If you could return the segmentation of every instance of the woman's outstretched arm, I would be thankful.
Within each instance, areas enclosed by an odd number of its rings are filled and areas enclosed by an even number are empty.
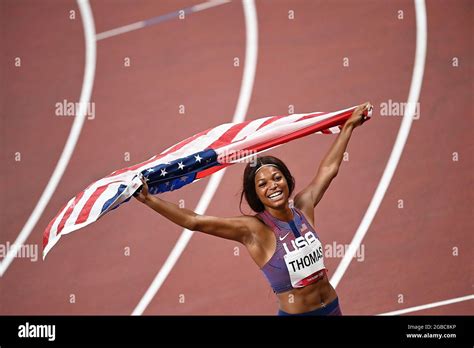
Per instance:
[[[148,185],[142,179],[143,186],[140,192],[134,196],[135,198],[171,221],[183,227],[192,231],[198,231],[223,238],[237,241],[246,244],[250,243],[252,239],[253,227],[254,222],[251,217],[247,216],[224,218],[197,214],[193,211],[185,208],[181,208],[175,204],[161,199],[148,193]]]
[[[332,181],[337,175],[345,152],[353,130],[365,121],[365,112],[371,108],[371,104],[368,102],[357,107],[351,116],[346,122],[342,128],[336,139],[321,162],[317,171],[316,175],[309,185],[295,196],[294,205],[301,209],[312,210],[319,202]]]

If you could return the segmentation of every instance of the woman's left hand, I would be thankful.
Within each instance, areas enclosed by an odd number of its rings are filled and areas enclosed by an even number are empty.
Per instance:
[[[367,102],[363,104],[358,106],[353,112],[351,116],[347,121],[348,124],[353,126],[353,128],[355,128],[363,124],[366,120],[368,111],[372,109],[373,105],[369,102]]]
[[[132,195],[139,201],[143,203],[145,203],[149,197],[148,187],[147,183],[144,178],[141,178],[142,184],[143,184],[139,190]]]

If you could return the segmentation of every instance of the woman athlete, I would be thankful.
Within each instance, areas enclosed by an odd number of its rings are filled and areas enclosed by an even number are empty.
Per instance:
[[[258,214],[227,218],[202,215],[161,199],[148,193],[148,187],[145,181],[140,192],[135,195],[138,200],[173,222],[189,230],[202,232],[219,237],[240,242],[246,247],[253,260],[262,271],[269,282],[279,301],[278,315],[342,315],[335,290],[329,282],[324,264],[323,249],[314,227],[314,209],[337,174],[345,151],[353,130],[364,122],[366,113],[373,106],[368,102],[357,107],[342,128],[335,141],[321,162],[316,175],[308,186],[295,195],[292,207],[288,202],[295,186],[295,181],[285,164],[280,160],[272,156],[257,157],[257,164],[251,162],[245,167],[241,200],[244,195],[249,205]]]

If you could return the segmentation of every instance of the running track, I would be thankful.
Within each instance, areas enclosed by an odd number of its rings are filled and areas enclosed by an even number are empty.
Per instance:
[[[420,118],[413,121],[395,173],[363,241],[364,261],[352,260],[337,287],[344,314],[369,315],[383,313],[473,295],[473,198],[472,174],[473,170],[472,49],[472,1],[430,1],[426,5],[427,26],[426,57],[420,97]],[[402,116],[381,116],[382,103],[408,101],[418,36],[413,1],[305,1],[262,0],[256,2],[258,44],[256,69],[247,110],[246,119],[286,113],[292,104],[296,112],[333,111],[369,100],[376,106],[372,120],[355,131],[348,149],[349,159],[315,211],[317,228],[324,243],[349,244],[358,228],[384,172],[402,122]],[[138,162],[203,129],[232,120],[239,99],[248,51],[249,29],[241,1],[233,1],[177,18],[97,41],[97,54],[91,99],[95,104],[95,119],[86,119],[70,160],[52,196],[25,242],[41,254],[42,231],[62,205],[91,182],[116,169]],[[33,211],[53,173],[75,118],[55,115],[55,104],[64,100],[77,102],[84,86],[85,32],[78,4],[73,1],[1,1],[2,45],[2,73],[7,83],[1,84],[2,116],[1,245],[14,242]],[[180,227],[133,201],[95,224],[62,239],[44,261],[17,257],[6,267],[0,280],[1,292],[0,314],[132,314],[183,231]],[[143,314],[218,314],[276,314],[276,299],[245,250],[236,243],[196,233]],[[91,0],[90,4],[97,33],[178,11],[206,1],[131,1]],[[329,136],[310,136],[269,152],[285,161],[296,178],[298,190],[308,183],[334,138]],[[239,216],[238,201],[243,165],[234,165],[226,171],[205,213],[219,216]],[[210,179],[206,179],[162,197],[195,210]],[[474,314],[473,299],[407,313],[420,314]],[[339,255],[325,259],[332,277],[341,259]],[[124,58],[129,56],[131,65],[125,68]],[[21,67],[15,66],[15,57],[21,58]],[[185,105],[185,114],[179,114],[179,105]],[[234,67],[235,57],[240,58],[240,66]],[[453,57],[458,57],[458,67],[453,66]],[[342,66],[346,56],[350,66]],[[291,9],[294,19],[287,18]]]

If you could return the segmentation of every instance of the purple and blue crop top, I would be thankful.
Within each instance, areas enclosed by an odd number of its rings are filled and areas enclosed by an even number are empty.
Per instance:
[[[294,216],[294,220],[287,222],[283,221],[276,218],[266,211],[256,214],[260,219],[273,230],[276,240],[276,249],[274,253],[268,261],[261,269],[266,277],[275,293],[281,293],[313,283],[324,277],[326,270],[324,264],[323,249],[316,232],[307,220],[302,212],[295,208],[291,208]]]

